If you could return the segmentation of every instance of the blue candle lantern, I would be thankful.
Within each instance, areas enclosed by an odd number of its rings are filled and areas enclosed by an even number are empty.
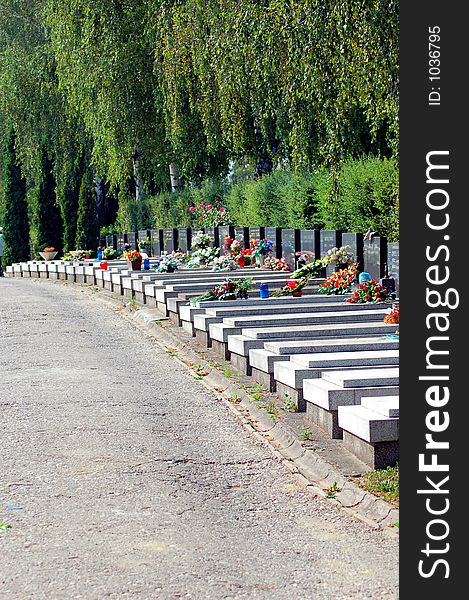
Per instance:
[[[261,283],[260,286],[260,298],[263,299],[268,298],[269,296],[269,291],[268,284],[264,283]]]
[[[103,258],[103,253],[102,249],[98,249],[97,252],[97,260],[101,261]]]
[[[149,270],[150,268],[150,262],[149,258],[144,258],[143,262],[144,270]]]
[[[359,274],[359,284],[363,284],[367,281],[369,281],[372,279],[371,275],[367,272],[364,271]]]

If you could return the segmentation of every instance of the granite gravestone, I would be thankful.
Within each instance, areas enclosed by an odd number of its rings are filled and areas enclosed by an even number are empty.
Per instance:
[[[139,230],[137,233],[137,239],[140,247],[140,244],[150,243],[150,231],[148,230]],[[148,253],[152,251],[149,247],[148,250],[143,250]]]
[[[342,233],[342,246],[350,246],[352,252],[354,256],[358,263],[357,273],[359,273],[364,270],[363,267],[363,233]]]
[[[336,230],[320,230],[320,258],[324,258],[327,253],[331,249],[335,247],[339,248],[341,245],[341,232]],[[326,276],[330,276],[336,269],[337,265],[333,263],[328,265],[326,269]]]
[[[276,258],[281,258],[282,254],[281,253],[281,228],[267,227],[264,229],[264,233],[265,239],[272,242],[272,246],[270,256]]]
[[[117,249],[120,251],[124,251],[125,249],[125,245],[127,242],[127,234],[123,233],[119,233],[118,235],[117,233]]]
[[[290,267],[291,270],[295,270],[296,266],[296,258],[297,260],[296,252],[298,252],[300,248],[300,231],[296,229],[281,229],[281,248],[282,256]]]
[[[263,227],[249,227],[249,241],[254,240],[263,240],[265,237],[265,228]]]
[[[160,228],[155,230],[151,230],[150,234],[152,253],[152,257],[160,257],[163,246],[163,232]]]
[[[249,248],[249,231],[248,227],[235,227],[234,235],[235,239],[239,241],[241,245],[241,248]]]
[[[105,241],[106,247],[115,249],[116,251],[118,247],[117,240],[117,235],[108,235],[105,237]]]
[[[137,249],[136,242],[137,236],[136,232],[127,232],[127,239],[126,243],[131,246],[129,247],[133,250]]]
[[[308,263],[313,261],[317,258],[319,258],[320,251],[319,242],[319,230],[300,230],[300,251],[305,253],[306,262]]]
[[[363,249],[364,255],[364,271],[368,272],[371,276],[371,277],[377,281],[384,276],[384,266],[387,260],[387,246],[385,238],[382,238],[378,236],[374,236],[371,240],[365,240]]]
[[[178,241],[177,238],[177,229],[171,228],[164,228],[163,231],[163,250],[169,254],[176,250]]]
[[[190,248],[191,244],[191,228],[178,228],[178,247],[177,249],[187,253]]]
[[[220,255],[226,253],[228,252],[224,249],[224,239],[227,234],[230,238],[234,238],[234,226],[228,225],[223,225],[218,227],[219,239],[219,247],[221,250]]]
[[[204,232],[212,238],[211,246],[215,247],[219,247],[219,234],[218,227],[204,227]]]
[[[389,276],[395,279],[396,285],[396,291],[399,291],[399,243],[395,242],[387,243],[387,269]]]

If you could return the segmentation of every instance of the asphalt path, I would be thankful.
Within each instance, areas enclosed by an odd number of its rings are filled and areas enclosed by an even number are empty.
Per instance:
[[[12,527],[0,529],[0,598],[9,600],[38,599],[226,599],[313,600],[389,599],[398,597],[398,540],[385,532],[377,531],[351,517],[326,500],[313,497],[272,456],[269,450],[251,436],[214,396],[181,365],[88,290],[58,282],[0,278],[0,521]]]

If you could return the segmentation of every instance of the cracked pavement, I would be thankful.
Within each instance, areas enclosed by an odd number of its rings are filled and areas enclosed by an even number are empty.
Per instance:
[[[239,599],[341,600],[398,597],[398,539],[357,521],[326,500],[313,497],[272,456],[269,450],[250,435],[214,396],[183,367],[86,289],[38,280],[1,279],[0,284],[0,404],[1,410],[0,521],[11,523],[11,529],[0,531],[0,598],[5,600],[48,599]]]

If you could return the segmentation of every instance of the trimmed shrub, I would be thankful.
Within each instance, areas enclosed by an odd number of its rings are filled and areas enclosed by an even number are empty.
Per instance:
[[[15,262],[27,261],[30,255],[28,207],[26,196],[26,184],[16,160],[14,144],[15,134],[11,129],[5,141],[3,168],[3,202],[0,222],[2,223],[4,248],[2,262],[4,267]]]
[[[323,176],[318,180],[319,198],[319,211],[327,228],[353,232],[366,232],[370,226],[378,235],[385,236],[390,241],[397,241],[399,237],[399,188],[398,167],[396,161],[371,157],[366,157],[362,159],[347,161],[334,181],[331,177]]]
[[[98,229],[96,211],[96,206],[95,193],[93,189],[92,180],[90,173],[85,172],[82,177],[79,194],[77,223],[76,230],[76,238],[75,245],[76,249],[93,250],[98,246]]]
[[[61,255],[63,248],[63,224],[61,212],[56,200],[56,188],[55,179],[53,173],[53,163],[48,157],[45,149],[43,149],[41,159],[41,169],[38,182],[31,194],[32,214],[33,212],[32,225],[32,232],[34,251],[36,258],[40,259],[39,251],[48,246],[53,246]]]

